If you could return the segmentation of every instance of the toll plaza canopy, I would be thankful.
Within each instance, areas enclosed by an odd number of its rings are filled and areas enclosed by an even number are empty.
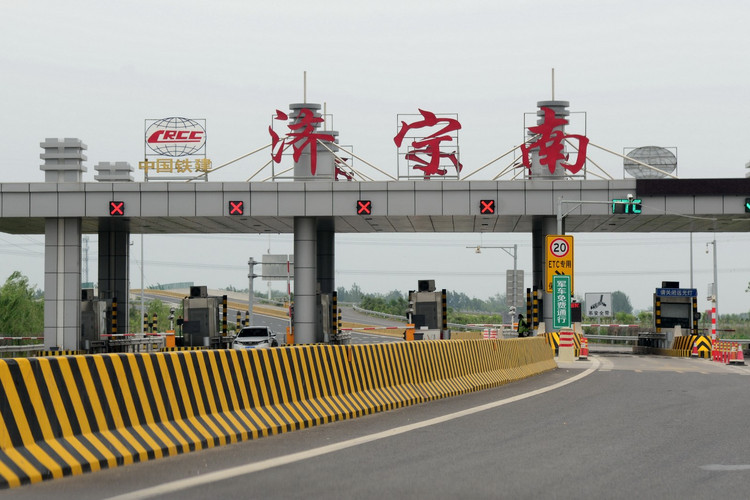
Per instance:
[[[43,234],[47,218],[80,218],[82,233],[94,233],[123,222],[130,233],[161,234],[194,233],[293,233],[295,217],[325,217],[333,221],[333,231],[343,233],[404,232],[530,232],[536,218],[564,215],[565,232],[742,232],[750,230],[750,208],[746,208],[750,195],[750,179],[675,179],[476,181],[454,181],[328,182],[314,181],[245,183],[241,182],[19,183],[0,184],[0,231],[13,234]],[[639,213],[614,213],[612,200],[640,200]]]

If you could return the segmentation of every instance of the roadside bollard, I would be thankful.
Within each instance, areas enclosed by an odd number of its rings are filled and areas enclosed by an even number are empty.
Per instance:
[[[588,346],[588,341],[585,337],[581,336],[580,341],[581,345],[580,346],[579,360],[587,360],[588,358],[589,351]]]

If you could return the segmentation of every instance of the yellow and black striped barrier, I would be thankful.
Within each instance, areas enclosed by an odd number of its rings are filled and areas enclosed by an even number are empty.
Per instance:
[[[252,350],[209,350],[178,352],[106,354],[0,360],[0,475],[0,486],[8,487],[148,460],[303,428],[496,386],[553,369],[557,366],[543,337],[505,340],[424,341],[373,345],[314,345]]]
[[[711,340],[708,336],[698,335],[694,335],[690,337],[692,338],[696,345],[699,357],[707,359],[711,359],[712,347]],[[692,344],[690,349],[692,353]]]
[[[675,337],[670,348],[662,348],[639,346],[634,347],[633,352],[637,354],[649,354],[676,357],[691,357],[694,343],[696,345],[699,357],[703,358],[710,359],[711,355],[711,341],[707,336],[697,335],[687,335],[685,336]]]
[[[85,354],[85,351],[71,350],[47,350],[43,351],[37,351],[34,356],[40,357],[57,356],[61,356],[80,355]]]
[[[202,346],[173,346],[169,347],[165,347],[159,348],[160,352],[170,352],[189,351],[204,350],[208,350],[210,347]]]
[[[558,353],[559,349],[560,337],[560,333],[556,331],[551,332],[545,332],[539,336],[543,336],[555,355]],[[582,335],[578,333],[574,333],[573,337],[574,343],[574,355],[577,359],[580,355],[581,345],[581,339]]]

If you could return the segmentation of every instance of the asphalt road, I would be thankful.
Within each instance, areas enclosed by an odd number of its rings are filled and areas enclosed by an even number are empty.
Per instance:
[[[750,367],[727,367],[707,360],[636,356],[615,353],[592,356],[590,360],[560,365],[558,370],[502,387],[259,440],[19,488],[2,493],[7,498],[99,499],[104,498],[222,499],[245,498],[549,498],[564,499],[597,498],[747,498],[750,478],[750,453],[746,429]]]

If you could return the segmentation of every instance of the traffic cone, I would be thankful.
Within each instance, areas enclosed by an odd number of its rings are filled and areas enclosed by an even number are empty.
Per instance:
[[[698,357],[699,355],[697,345],[697,341],[694,341],[691,354],[691,357]]]
[[[580,347],[579,360],[587,360],[588,358],[588,351],[589,353],[588,345],[588,341],[585,337],[581,337],[580,342]]]
[[[738,345],[737,353],[736,364],[745,366],[744,365],[746,364],[744,360],[744,354],[743,349],[741,345]]]

